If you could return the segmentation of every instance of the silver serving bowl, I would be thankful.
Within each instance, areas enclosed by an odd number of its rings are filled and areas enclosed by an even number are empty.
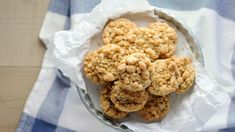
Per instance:
[[[156,8],[154,11],[155,14],[161,19],[163,19],[173,24],[177,29],[178,30],[182,32],[186,39],[194,55],[196,60],[202,64],[204,67],[204,61],[202,52],[200,47],[197,43],[193,34],[189,28],[181,21],[174,16],[171,15],[167,13],[160,9]],[[77,86],[78,93],[83,103],[89,112],[93,115],[99,120],[105,124],[112,127],[113,128],[118,130],[123,131],[131,132],[133,130],[131,130],[126,126],[114,121],[115,120],[111,120],[104,115],[101,111],[96,108],[91,99],[88,93],[84,90],[78,87]]]

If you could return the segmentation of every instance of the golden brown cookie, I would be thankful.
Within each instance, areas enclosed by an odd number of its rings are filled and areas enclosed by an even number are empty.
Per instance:
[[[117,70],[117,66],[120,62],[125,53],[125,52],[120,46],[113,44],[109,44],[111,45],[106,45],[90,53],[85,57],[84,66],[84,72],[87,77],[94,82],[100,84],[105,84],[109,82],[111,82],[117,79],[117,74],[118,76]]]
[[[148,98],[150,98],[147,103],[146,103],[144,108],[139,111],[138,113],[140,116],[142,118],[147,121],[151,121],[163,119],[166,115],[169,110],[170,104],[169,100],[169,96],[168,95],[164,96],[149,95],[150,97]]]
[[[129,52],[137,52],[146,53],[151,59],[152,60],[156,60],[158,58],[159,54],[157,50],[156,49],[158,46],[159,45],[157,41],[156,42],[154,38],[155,32],[155,31],[151,29],[142,27],[140,28],[136,28],[132,30],[128,33],[126,37],[127,37],[127,41],[130,43],[131,47],[129,48]]]
[[[129,55],[133,53],[139,52],[139,51],[134,45],[133,46],[131,42],[130,44],[130,42],[126,40],[121,40],[123,41],[120,41],[117,43],[116,44],[123,48],[125,51],[127,55]]]
[[[123,18],[118,18],[120,19],[113,20],[108,23],[105,27],[103,31],[103,39],[104,45],[108,44],[112,44],[112,43],[116,44],[121,41],[125,39],[125,35],[131,30],[137,27],[137,25],[133,22],[130,21],[130,20]]]
[[[159,54],[159,57],[162,58],[167,58],[171,57],[174,53],[176,48],[177,36],[176,31],[166,23],[160,22],[153,22],[155,23],[151,23],[147,26],[151,29],[155,31],[155,35],[154,36],[155,42],[158,42],[158,46],[159,47],[155,48]]]
[[[148,99],[148,92],[145,90],[133,92],[131,92],[127,90],[121,89],[118,87],[114,86],[111,93],[111,101],[115,104],[115,108],[116,107],[122,111],[128,112],[132,112],[137,111],[143,108]]]
[[[179,88],[177,90],[176,88],[176,93],[183,93],[190,89],[192,86],[194,82],[195,78],[195,70],[192,64],[192,62],[190,58],[182,57],[175,57],[173,58],[177,65],[179,69],[181,75],[182,81],[183,82],[179,84]]]
[[[97,55],[96,51],[92,51],[90,52],[85,56],[84,63],[84,68],[83,66],[84,73],[88,79],[89,79],[93,82],[97,84],[100,84],[101,83],[99,78],[96,74],[96,72],[94,72],[94,69],[95,61],[92,59],[95,58]]]
[[[181,77],[177,66],[175,62],[169,59],[166,59],[162,60],[157,60],[153,63],[155,71],[152,76],[152,78],[151,76],[152,82],[149,88],[148,87],[149,92],[155,95],[162,96],[164,96],[173,92],[179,87],[179,84],[181,80]]]
[[[134,53],[130,55],[129,55],[122,59],[120,63],[118,65],[117,70],[119,74],[119,76],[118,80],[114,82],[114,86],[115,84],[117,87],[131,91],[136,91],[143,90],[148,87],[151,83],[151,74],[153,71],[154,70],[152,64],[150,60],[145,54],[141,53]]]
[[[102,88],[101,91],[100,96],[99,98],[101,107],[105,115],[106,115],[114,119],[121,119],[126,117],[128,113],[126,112],[121,111],[117,108],[114,105],[111,101],[110,98],[111,90],[111,86],[106,86]]]

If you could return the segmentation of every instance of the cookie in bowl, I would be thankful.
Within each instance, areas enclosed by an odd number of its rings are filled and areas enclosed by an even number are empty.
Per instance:
[[[98,49],[87,54],[84,60],[84,72],[87,78],[88,78],[93,82],[97,84],[105,84],[113,81],[117,79],[118,72],[117,71],[117,67],[120,62],[125,54],[125,52],[120,46],[113,44],[108,44],[110,45],[106,45]]]
[[[152,64],[150,60],[145,54],[141,53],[134,53],[130,55],[129,55],[122,59],[118,65],[117,70],[119,75],[117,81],[114,82],[114,85],[118,85],[116,86],[130,91],[136,91],[143,90],[148,87],[151,83],[151,74],[153,73],[154,69]]]
[[[121,87],[114,86],[111,92],[111,97],[110,97],[112,102],[114,103],[115,107],[116,107],[122,111],[128,112],[132,112],[140,110],[144,107],[148,99],[148,92],[146,90],[136,91],[134,92],[123,89],[119,88]]]
[[[193,66],[192,61],[190,58],[184,57],[173,57],[172,59],[175,61],[178,67],[182,80],[180,84],[179,83],[179,88],[174,92],[178,93],[183,93],[189,90],[192,86],[195,80],[195,70]]]
[[[149,95],[149,98],[147,103],[146,103],[144,108],[139,111],[138,112],[139,116],[146,121],[151,121],[160,120],[164,118],[167,114],[167,113],[169,110],[170,104],[169,95],[163,96]]]
[[[104,114],[111,118],[116,119],[121,119],[126,117],[128,113],[123,111],[121,111],[117,108],[114,105],[110,99],[111,93],[111,86],[109,85],[105,86],[101,89],[101,90],[99,98],[100,102],[101,109],[103,110]]]
[[[157,44],[158,42],[158,44],[157,48],[155,48],[158,53],[160,58],[167,58],[172,57],[176,49],[177,37],[176,31],[166,23],[164,22],[154,22],[149,24],[148,27],[149,28],[155,31],[154,39]]]
[[[178,88],[180,83],[181,83],[181,76],[178,68],[176,64],[173,60],[169,59],[158,59],[160,60],[156,60],[153,64],[155,71],[151,77],[152,81],[151,85],[148,89],[148,91],[152,94],[160,96],[164,96],[169,94],[173,92]]]
[[[156,60],[159,56],[158,50],[154,49],[158,47],[158,42],[156,42],[154,38],[155,32],[154,30],[148,28],[142,27],[138,28],[136,28],[130,31],[126,36],[127,40],[130,44],[131,47],[129,49],[130,52],[139,52],[147,54],[150,58],[152,60]]]
[[[108,44],[112,44],[114,43],[116,44],[121,41],[125,39],[125,35],[131,30],[137,27],[137,25],[133,22],[127,19],[123,18],[119,18],[115,20],[112,20],[109,22],[108,23],[105,27],[103,31],[103,41],[104,45]]]

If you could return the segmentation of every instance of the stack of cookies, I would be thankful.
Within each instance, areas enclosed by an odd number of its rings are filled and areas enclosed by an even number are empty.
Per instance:
[[[178,57],[174,55],[176,49],[177,37],[176,31],[165,22],[157,22],[151,23],[146,27],[139,27],[133,22],[124,18],[120,18],[109,22],[108,22],[103,31],[103,46],[98,49],[87,54],[84,60],[84,72],[87,78],[88,78],[93,82],[103,86],[100,95],[100,104],[104,114],[113,119],[121,119],[126,117],[131,112],[138,112],[141,118],[147,121],[151,121],[163,119],[166,115],[169,109],[170,104],[169,95],[172,93],[183,93],[192,87],[195,77],[195,71],[190,58],[184,57]]]

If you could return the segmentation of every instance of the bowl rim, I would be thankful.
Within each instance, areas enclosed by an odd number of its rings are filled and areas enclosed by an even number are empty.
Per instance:
[[[202,66],[203,68],[204,66],[204,59],[202,51],[200,46],[194,34],[187,25],[174,15],[170,14],[162,9],[155,7],[154,10],[154,14],[157,15],[158,15],[158,17],[166,20],[173,24],[176,28],[182,32],[186,38],[187,42],[188,41],[190,48],[193,52],[196,58]],[[77,89],[79,95],[82,102],[88,111],[100,121],[104,124],[113,128],[120,131],[130,132],[134,131],[125,126],[118,123],[113,120],[109,120],[102,112],[96,109],[90,97],[87,92],[83,89],[80,88],[76,85],[75,85]]]

